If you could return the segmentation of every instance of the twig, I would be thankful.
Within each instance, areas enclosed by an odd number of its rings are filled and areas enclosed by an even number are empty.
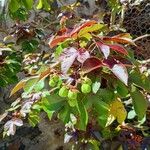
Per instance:
[[[138,61],[142,64],[145,64],[150,63],[150,59],[146,59],[148,60]]]
[[[139,37],[137,37],[137,38],[132,41],[135,42],[141,39],[146,37],[150,37],[150,34],[147,34],[143,35]]]

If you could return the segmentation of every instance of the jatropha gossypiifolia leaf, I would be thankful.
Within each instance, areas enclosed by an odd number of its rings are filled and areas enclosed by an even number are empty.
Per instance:
[[[12,115],[12,120],[18,120],[14,118],[20,118],[28,117],[29,123],[34,127],[39,121],[39,113],[44,110],[50,120],[55,112],[57,114],[59,119],[63,121],[66,126],[73,129],[73,132],[81,130],[87,131],[89,127],[92,123],[93,127],[96,121],[99,124],[100,128],[104,129],[109,127],[116,119],[117,125],[125,123],[127,115],[126,104],[122,99],[127,100],[131,98],[134,110],[139,120],[143,119],[145,113],[147,108],[147,103],[144,94],[149,87],[149,80],[148,80],[146,75],[142,78],[140,72],[136,73],[138,69],[137,63],[130,57],[130,52],[126,49],[125,45],[130,44],[136,46],[128,33],[121,34],[114,36],[102,36],[102,33],[107,35],[106,29],[106,25],[97,22],[92,20],[83,22],[71,29],[65,28],[61,34],[57,32],[56,34],[51,37],[49,44],[51,49],[53,48],[54,52],[50,59],[50,63],[47,65],[43,65],[41,69],[34,74],[36,75],[22,80],[15,86],[11,93],[11,96],[22,88],[24,91],[20,101],[16,101],[8,111],[13,113],[17,111],[17,115]],[[11,130],[7,123],[4,130],[7,135],[15,134],[9,130]],[[142,81],[140,83],[134,78],[133,74]],[[141,106],[143,111],[140,111],[140,101],[145,103]],[[135,102],[139,94],[142,99]],[[13,123],[13,126],[21,126],[22,122],[19,124]],[[133,92],[133,86],[137,90]],[[143,79],[147,81],[147,83],[144,83]]]

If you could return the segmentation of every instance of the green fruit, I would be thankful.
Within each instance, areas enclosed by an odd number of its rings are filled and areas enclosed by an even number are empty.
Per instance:
[[[68,95],[68,91],[67,87],[63,86],[64,87],[60,88],[59,92],[59,96],[62,97],[67,97]]]
[[[52,79],[50,79],[49,84],[51,87],[55,87],[57,83]]]
[[[87,84],[91,85],[92,83],[91,79],[87,78],[86,77],[84,83]]]
[[[57,75],[55,75],[51,78],[56,82],[60,81],[59,80],[59,76]]]
[[[72,100],[76,100],[77,98],[77,92],[75,91],[69,90],[68,94],[68,98]]]
[[[91,86],[88,84],[82,84],[81,89],[82,93],[86,94],[91,92]]]

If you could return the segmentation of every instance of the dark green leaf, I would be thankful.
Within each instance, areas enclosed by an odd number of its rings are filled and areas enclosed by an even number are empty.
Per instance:
[[[33,0],[22,0],[22,1],[24,5],[27,9],[31,9],[33,6]]]
[[[64,106],[59,112],[59,117],[64,123],[64,124],[68,123],[70,119],[70,115],[71,111],[70,112],[70,108],[67,104],[65,105]]]
[[[23,88],[26,93],[30,93],[33,89],[38,81],[38,78],[32,78],[28,80],[25,84]]]
[[[121,81],[117,80],[117,88],[116,89],[118,94],[122,97],[126,97],[128,94],[128,89],[125,85],[125,83],[124,85]]]
[[[98,115],[98,120],[101,127],[105,127],[108,121],[109,113],[108,115],[109,111],[109,105],[106,103],[100,100],[98,102],[97,100],[94,104],[94,108]]]
[[[19,9],[20,5],[18,1],[19,0],[10,0],[9,7],[9,9],[11,12],[15,12]]]
[[[150,79],[143,74],[142,75],[139,71],[135,70],[132,70],[130,73],[130,74],[129,78],[131,82],[140,87],[144,89],[149,92],[150,92]]]
[[[148,101],[147,101],[142,93],[134,86],[132,86],[131,93],[132,100],[134,108],[135,111],[140,121],[141,120],[143,120],[141,119],[145,116],[148,105]]]
[[[88,121],[88,114],[86,108],[83,103],[81,99],[80,101],[79,99],[77,108],[79,112],[79,117],[80,115],[78,122],[77,121],[77,126],[80,130],[84,130],[85,132]]]
[[[34,87],[34,89],[36,92],[41,91],[44,87],[44,80],[39,80],[41,81],[38,81]]]

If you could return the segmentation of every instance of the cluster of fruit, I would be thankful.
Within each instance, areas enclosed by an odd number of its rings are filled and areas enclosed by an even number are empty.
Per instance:
[[[76,87],[73,87],[73,88],[67,85],[63,84],[62,84],[59,90],[59,93],[58,93],[60,97],[65,98],[67,98],[69,105],[72,106],[72,107],[76,105],[77,99],[77,98],[79,91]],[[81,82],[81,91],[83,94],[87,94],[91,92],[92,88],[91,89],[92,82],[89,78],[85,77]],[[61,79],[58,75],[54,75],[50,78],[49,85],[52,87],[58,86],[58,85],[61,80]]]

